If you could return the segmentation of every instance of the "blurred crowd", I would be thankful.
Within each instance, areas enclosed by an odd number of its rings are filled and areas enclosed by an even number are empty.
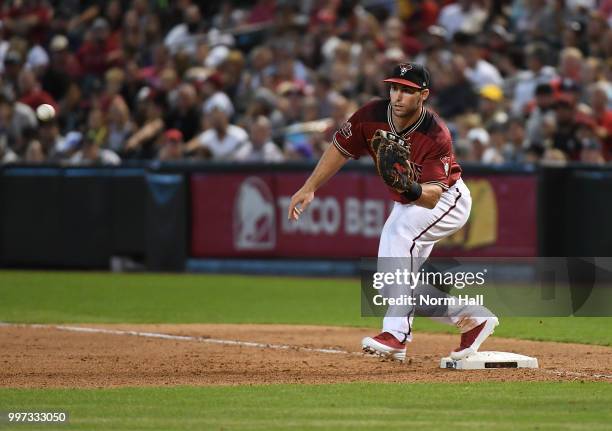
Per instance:
[[[433,76],[429,106],[447,120],[459,160],[488,164],[579,161],[596,164],[612,163],[612,0],[338,0],[178,1],[154,0],[5,0],[0,3],[0,163],[50,162],[118,164],[127,159],[163,160],[279,161],[317,159],[330,143],[334,132],[359,106],[376,97],[388,97],[388,88],[381,81],[397,62],[413,61],[426,64]]]

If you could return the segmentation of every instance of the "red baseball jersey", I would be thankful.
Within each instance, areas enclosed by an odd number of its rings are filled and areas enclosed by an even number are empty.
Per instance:
[[[417,181],[422,184],[438,184],[445,190],[452,186],[461,176],[461,169],[456,161],[452,148],[451,137],[447,127],[437,114],[425,109],[415,123],[400,131],[396,130],[392,120],[389,99],[370,102],[355,112],[334,134],[333,143],[340,152],[348,157],[357,159],[368,152],[372,158],[376,158],[369,143],[377,129],[389,131],[404,138],[410,147],[410,157],[409,161],[417,175]],[[410,202],[394,190],[389,188],[393,200],[403,203]]]

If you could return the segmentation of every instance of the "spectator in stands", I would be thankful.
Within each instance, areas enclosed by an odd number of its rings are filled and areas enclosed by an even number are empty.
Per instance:
[[[240,148],[248,142],[248,136],[245,130],[238,126],[229,123],[229,113],[225,105],[221,104],[217,106],[213,105],[209,105],[205,114],[208,118],[210,127],[187,143],[187,152],[194,152],[200,157],[220,161],[232,160]]]
[[[85,134],[86,140],[92,140],[95,145],[99,147],[102,147],[106,145],[108,134],[108,128],[106,122],[106,116],[102,109],[97,107],[95,107],[88,112],[88,120],[86,132]]]
[[[107,19],[100,17],[95,19],[90,30],[86,36],[86,39],[80,47],[77,54],[85,78],[89,80],[100,77],[111,67],[121,65],[123,58],[123,54],[118,37],[112,37],[110,28]]]
[[[160,85],[160,77],[163,70],[164,70],[172,64],[172,60],[168,48],[162,44],[157,44],[152,47],[152,52],[150,64],[142,68],[136,72],[135,70],[131,74],[133,78],[137,77],[141,80],[146,82],[146,84],[154,88],[158,88]]]
[[[164,42],[165,46],[173,53],[183,52],[190,55],[195,54],[198,44],[198,38],[204,29],[202,25],[203,21],[199,7],[194,4],[190,4],[184,11],[184,21],[178,24],[171,29],[166,36]]]
[[[36,129],[38,123],[34,112],[29,106],[14,100],[12,94],[5,92],[0,92],[0,128],[4,133],[6,137],[6,145],[19,156],[25,153],[27,142],[26,136]]]
[[[123,83],[125,79],[125,74],[121,68],[114,67],[107,71],[104,76],[104,85],[98,99],[93,103],[98,106],[105,112],[107,112],[111,104],[116,97],[120,97],[121,90],[123,87]]]
[[[164,127],[167,129],[176,129],[180,130],[185,140],[190,140],[200,131],[201,117],[201,112],[198,104],[197,93],[194,86],[188,83],[184,83],[178,87],[175,100],[170,109],[164,117]]]
[[[35,164],[42,163],[46,161],[45,153],[43,148],[41,144],[38,140],[32,140],[28,142],[27,146],[23,160],[24,162],[29,163]]]
[[[117,154],[110,150],[101,148],[97,142],[100,139],[95,130],[90,130],[83,138],[81,149],[74,154],[70,159],[71,163],[79,165],[118,165],[122,162]]]
[[[308,95],[304,97],[302,104],[302,116],[301,120],[304,122],[311,122],[316,121],[320,119],[318,105],[318,101],[313,95]]]
[[[234,115],[235,109],[233,104],[228,95],[223,90],[223,82],[221,74],[217,72],[209,72],[201,85],[201,95],[203,99],[202,111],[206,112],[215,107],[221,107],[222,110],[225,111],[230,118]]]
[[[49,64],[50,60],[49,56],[44,48],[39,44],[37,44],[30,47],[27,53],[26,57],[25,68],[33,72],[37,78],[41,77],[43,72]]]
[[[283,81],[277,88],[277,105],[280,112],[282,113],[284,121],[286,125],[303,122],[304,95],[304,89],[295,82],[291,81]]]
[[[59,112],[59,122],[63,131],[72,131],[82,129],[87,119],[87,110],[89,107],[89,101],[82,97],[82,91],[80,86],[75,82],[70,82],[66,95],[60,103]]]
[[[6,53],[10,50],[10,44],[5,35],[5,28],[0,18],[0,77],[4,71],[4,61]]]
[[[56,118],[48,119],[38,118],[39,122],[38,131],[38,141],[40,144],[41,150],[45,161],[56,161],[61,160],[57,150],[64,138],[60,133]]]
[[[445,72],[438,81],[438,91],[434,98],[436,107],[439,109],[439,113],[445,118],[452,118],[470,112],[475,112],[478,106],[479,98],[472,85],[468,80],[465,74],[467,66],[463,57],[455,54],[447,67]]]
[[[61,103],[68,91],[71,81],[77,80],[81,73],[80,65],[74,54],[69,51],[69,43],[67,37],[63,35],[55,35],[51,41],[50,46],[50,51],[51,57],[49,66],[43,72],[41,78],[41,84],[44,90],[48,92],[57,102]]]
[[[8,3],[0,12],[0,16],[9,36],[19,36],[37,43],[42,43],[44,40],[53,16],[53,11],[51,7],[47,2],[18,1]]]
[[[609,99],[608,92],[609,84],[607,87],[603,81],[592,85],[589,91],[589,98],[592,109],[593,120],[595,121],[595,131],[597,138],[601,141],[602,145],[603,155],[606,161],[612,161],[612,108],[609,107]]]
[[[610,58],[609,45],[605,44],[610,42],[610,25],[606,20],[606,16],[602,13],[598,11],[591,11],[586,30],[588,42],[587,41],[588,54],[589,56],[599,58]],[[612,5],[612,1],[607,0],[608,4]],[[603,0],[601,4],[606,3]]]
[[[56,152],[57,156],[63,161],[69,161],[74,154],[79,150],[83,139],[83,134],[77,131],[73,131],[67,133],[65,137],[61,140],[59,142],[56,147]]]
[[[574,47],[567,47],[562,50],[560,54],[559,73],[561,79],[568,79],[579,84],[581,83],[582,75],[582,66],[584,61],[584,57],[581,51]]]
[[[163,103],[162,98],[157,95],[150,87],[143,87],[139,92],[137,97],[139,101],[136,110],[141,112],[142,120],[139,127],[130,137],[126,143],[124,152],[130,157],[142,159],[152,159],[157,152],[155,145],[158,137],[164,129],[164,122],[162,117],[163,111]]]
[[[178,161],[184,159],[184,144],[183,135],[181,131],[177,129],[169,129],[164,134],[164,140],[156,158],[161,161]]]
[[[269,74],[274,60],[274,56],[273,52],[269,46],[263,45],[254,48],[249,55],[250,69],[245,72],[244,79],[244,84],[245,88],[243,91],[247,94],[255,91],[259,88],[262,87],[266,79]]]
[[[526,138],[524,123],[521,118],[515,117],[510,119],[507,126],[507,143],[504,148],[503,155],[506,162],[511,163],[523,163],[525,160],[525,152],[528,146],[528,142]]]
[[[489,133],[483,128],[472,128],[467,135],[467,140],[471,146],[471,151],[473,155],[473,160],[487,164],[499,164],[503,163],[503,157],[496,147],[491,146],[491,139]]]
[[[574,124],[583,125],[590,118],[598,124],[592,128],[606,158],[611,158],[606,105],[612,96],[611,72],[612,34],[609,0],[589,8],[581,1],[546,0],[494,2],[484,0],[436,1],[400,2],[395,14],[381,13],[369,2],[303,2],[295,5],[266,0],[249,6],[248,2],[227,2],[219,7],[212,2],[151,2],[144,0],[113,0],[106,2],[10,2],[0,8],[0,87],[14,100],[24,100],[35,108],[43,99],[33,101],[38,83],[57,105],[59,135],[80,131],[88,135],[91,110],[108,131],[101,145],[118,150],[123,158],[155,159],[165,130],[178,128],[189,142],[203,130],[213,130],[212,107],[221,107],[230,123],[250,128],[262,114],[270,121],[274,141],[288,140],[284,148],[290,157],[313,158],[329,143],[325,130],[305,130],[300,122],[331,117],[338,94],[359,105],[379,96],[386,97],[387,87],[381,82],[389,66],[401,61],[425,62],[432,73],[432,105],[456,129],[460,142],[471,128],[483,127],[491,133],[490,141],[503,140],[492,129],[512,118],[506,125],[503,154],[508,160],[521,161],[520,138],[523,128],[527,143],[522,154],[526,160],[537,160],[549,146],[567,147],[565,125],[554,120],[564,108],[553,109],[551,100],[560,95],[573,97]],[[30,161],[46,157],[45,144],[36,140],[36,127],[22,127],[28,121],[15,121],[11,113],[12,128],[6,134],[6,148],[22,158],[28,150]],[[6,113],[13,110],[23,120],[25,104],[0,103]],[[468,145],[462,146],[463,158],[482,158],[468,153]],[[595,97],[590,90],[595,84],[604,87]],[[584,153],[593,160],[594,148],[592,144]],[[579,150],[569,156],[574,160],[583,159]],[[248,26],[257,22],[256,31]]]
[[[494,123],[489,129],[490,141],[489,147],[485,151],[483,155],[483,163],[492,164],[503,164],[508,160],[510,143],[508,142],[507,137],[509,122]]]
[[[8,145],[8,139],[6,133],[0,132],[0,164],[6,164],[18,162],[19,158],[11,149]]]
[[[137,118],[137,113],[138,95],[141,89],[146,86],[143,75],[139,69],[138,65],[134,60],[128,59],[124,68],[124,72],[125,72],[123,84],[121,91],[121,95],[125,101],[134,117],[132,119],[136,122],[142,119]]]
[[[24,69],[20,72],[19,79],[19,93],[20,95],[19,102],[26,104],[34,110],[39,106],[43,104],[50,104],[57,112],[58,108],[57,103],[49,93],[42,88],[35,74],[30,70]]]
[[[479,91],[480,96],[479,101],[478,111],[481,117],[481,121],[488,130],[495,124],[504,123],[508,121],[508,114],[504,108],[504,96],[503,91],[499,86],[492,84],[488,84],[481,87]]]
[[[542,157],[538,160],[542,165],[551,166],[564,166],[567,164],[568,160],[567,154],[563,151],[559,149],[555,148],[549,148],[544,151]]]
[[[248,142],[236,151],[234,159],[243,162],[282,162],[284,159],[282,152],[276,144],[271,139],[271,123],[265,116],[258,116],[252,124],[250,130],[250,138]]]
[[[23,66],[23,56],[19,51],[9,48],[4,57],[4,60],[2,78],[0,90],[6,94],[10,94],[14,97],[19,93],[18,84],[18,78]]]
[[[553,114],[555,106],[555,98],[553,89],[551,85],[547,83],[543,84],[537,84],[535,91],[535,100],[531,102],[527,105],[528,114],[526,124],[526,132],[529,145],[542,145],[544,140],[544,123],[548,114]]]
[[[129,108],[122,97],[117,95],[112,101],[109,107],[107,115],[107,123],[108,132],[105,147],[120,155],[124,153],[126,142],[134,131],[135,127],[134,123],[131,121]]]
[[[534,43],[527,46],[524,51],[527,69],[519,72],[513,89],[512,110],[512,115],[522,115],[526,110],[528,104],[532,101],[535,96],[536,87],[540,84],[544,84],[549,83],[556,78],[556,72],[553,67],[547,65],[547,60],[549,56],[549,49],[542,43]]]
[[[331,80],[324,74],[320,73],[316,75],[314,80],[313,95],[319,102],[318,109],[318,118],[329,118],[332,114],[333,106],[333,100],[337,94],[336,92],[332,91]]]
[[[438,20],[438,24],[446,29],[449,40],[458,32],[461,31],[472,33],[476,33],[480,31],[487,17],[486,11],[480,2],[472,0],[460,0],[456,2],[448,4],[441,9]]]
[[[602,165],[606,162],[601,151],[601,147],[597,141],[591,139],[587,139],[582,142],[582,146],[580,156],[580,161],[589,164]]]
[[[324,134],[324,138],[326,142],[331,143],[335,133],[348,119],[352,111],[354,111],[354,107],[344,96],[337,94],[332,99],[331,123],[327,127]]]
[[[556,131],[553,137],[553,147],[565,153],[567,159],[574,160],[579,160],[581,144],[578,134],[579,125],[576,119],[575,101],[570,97],[563,95],[558,97],[558,99],[555,105],[556,123]]]
[[[466,76],[473,86],[479,89],[486,85],[495,85],[501,87],[503,84],[503,79],[498,69],[484,58],[484,49],[483,42],[474,36],[462,33],[456,35],[455,41],[457,45],[459,53],[465,58],[467,65],[465,72]]]

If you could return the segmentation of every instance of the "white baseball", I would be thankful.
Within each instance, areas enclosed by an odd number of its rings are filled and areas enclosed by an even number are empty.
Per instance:
[[[54,118],[56,113],[54,107],[49,104],[42,104],[37,107],[36,112],[37,118],[41,121],[48,121]]]

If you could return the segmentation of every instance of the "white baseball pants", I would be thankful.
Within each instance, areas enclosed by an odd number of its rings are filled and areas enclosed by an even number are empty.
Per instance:
[[[435,244],[440,240],[458,231],[467,221],[470,213],[472,201],[469,190],[460,178],[450,189],[443,193],[435,208],[429,209],[410,204],[406,205],[396,202],[391,213],[386,221],[381,234],[378,253],[378,258],[406,258],[412,272],[417,272],[430,254]],[[406,306],[388,307],[386,316],[383,321],[383,331],[391,333],[400,341],[412,341],[412,324],[414,316],[414,307]],[[466,309],[462,307],[450,309],[444,317],[429,317],[432,319],[452,325],[456,324],[460,318],[465,316]],[[442,295],[447,295],[431,286],[420,286],[416,289],[435,291]],[[485,317],[473,317],[478,325],[484,321]],[[486,312],[479,312],[477,316],[492,315],[487,309]]]

